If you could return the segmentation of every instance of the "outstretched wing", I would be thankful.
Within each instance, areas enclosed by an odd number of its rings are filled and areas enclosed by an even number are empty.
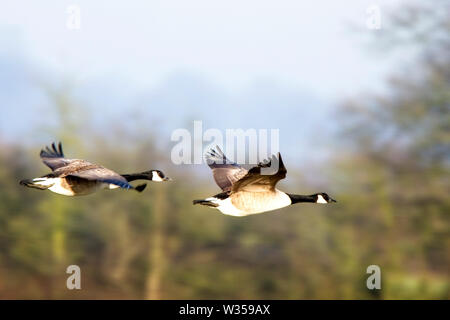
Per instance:
[[[57,147],[54,142],[53,144],[52,142],[51,148],[47,146],[46,148],[41,150],[40,155],[40,157],[45,165],[46,165],[53,171],[57,169],[65,166],[70,163],[70,160],[65,158],[63,152],[61,142],[60,142]]]
[[[272,155],[271,159],[265,161],[250,169],[247,174],[235,183],[233,185],[231,190],[232,192],[243,191],[262,191],[273,190],[278,182],[286,177],[287,171],[282,160],[280,153],[278,153],[278,157]],[[269,174],[269,172],[262,172],[262,169],[271,170],[268,168],[273,168],[276,170],[273,174]]]
[[[205,156],[208,165],[212,170],[214,179],[218,186],[224,191],[230,191],[234,183],[246,175],[248,171],[242,167],[238,164],[230,161],[226,157],[220,148],[216,145],[216,149],[211,149]]]
[[[94,167],[88,169],[75,172],[72,172],[66,176],[71,177],[69,176],[85,179],[91,181],[96,181],[104,183],[116,185],[122,188],[127,189],[131,189],[133,188],[124,177],[113,171],[102,167],[98,166]]]

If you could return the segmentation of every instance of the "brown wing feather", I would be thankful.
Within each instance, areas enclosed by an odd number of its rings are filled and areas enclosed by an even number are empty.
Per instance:
[[[205,157],[208,165],[212,170],[214,179],[217,185],[225,192],[231,190],[233,184],[240,179],[246,175],[248,171],[239,165],[239,164],[229,161],[218,146],[215,147],[218,150],[212,149],[208,152]]]
[[[88,162],[83,160],[77,160],[74,164],[78,164],[78,166],[72,166],[72,164],[60,169],[64,171],[63,176],[70,177],[75,177],[83,179],[90,181],[95,181],[107,183],[116,185],[122,188],[128,189],[133,188],[124,177],[117,173],[111,170]]]
[[[61,143],[58,144],[58,148],[53,142],[51,148],[47,147],[41,150],[40,157],[44,163],[54,171],[50,174],[54,177],[58,177],[72,179],[80,179],[90,181],[97,181],[116,185],[122,188],[128,189],[133,188],[123,176],[111,170],[84,160],[78,159],[66,159],[64,156]]]
[[[257,166],[250,169],[246,175],[235,183],[233,185],[231,190],[232,192],[245,191],[263,191],[274,190],[277,183],[286,177],[287,171],[282,160],[280,153],[278,153],[278,157],[272,156],[270,160],[261,163]],[[272,174],[270,172],[262,172],[263,169],[269,170],[269,168],[273,168],[277,171]]]
[[[46,148],[41,150],[40,155],[41,158],[44,164],[48,166],[53,172],[57,169],[65,166],[71,162],[71,160],[65,158],[63,153],[62,146],[61,142],[59,142],[58,147],[53,143],[52,142],[51,148],[47,146]]]

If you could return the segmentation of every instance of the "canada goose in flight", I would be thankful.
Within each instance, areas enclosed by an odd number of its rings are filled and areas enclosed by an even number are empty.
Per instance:
[[[152,170],[140,173],[122,175],[101,166],[79,159],[68,159],[64,157],[61,142],[57,148],[54,142],[51,148],[47,147],[40,152],[40,156],[44,164],[51,168],[52,172],[44,176],[38,178],[20,181],[20,184],[29,187],[44,190],[49,190],[56,193],[68,196],[74,196],[85,195],[93,193],[100,189],[114,189],[118,188],[131,189],[141,192],[145,189],[146,184],[142,184],[134,187],[128,183],[135,180],[148,180],[160,182],[169,180],[160,170]]]
[[[279,190],[275,187],[278,182],[286,177],[287,170],[284,165],[280,154],[278,152],[278,157],[272,156],[270,161],[259,164],[248,171],[241,166],[228,160],[218,146],[217,151],[213,149],[206,154],[206,159],[209,166],[212,170],[214,179],[218,185],[222,190],[222,192],[212,197],[202,200],[194,200],[193,203],[208,206],[220,210],[223,214],[235,216],[245,216],[278,209],[297,203],[305,202],[316,203],[328,203],[337,201],[330,197],[325,193],[318,193],[310,195],[300,195],[288,194]],[[272,175],[265,175],[261,174],[261,168],[271,168],[272,161],[278,164],[278,171]]]

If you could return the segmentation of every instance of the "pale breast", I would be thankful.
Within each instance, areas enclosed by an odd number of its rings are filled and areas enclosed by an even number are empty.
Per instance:
[[[291,204],[291,200],[285,193],[275,189],[274,191],[256,192],[249,192],[243,191],[235,193],[230,196],[232,204],[238,209],[248,213],[249,214],[259,213],[279,209],[285,207]]]

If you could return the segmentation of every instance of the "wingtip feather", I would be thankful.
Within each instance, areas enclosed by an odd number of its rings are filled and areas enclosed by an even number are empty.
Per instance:
[[[55,141],[49,146],[45,146],[45,148],[41,149],[40,154],[41,157],[55,158],[62,157],[63,159],[64,155],[62,151],[62,145],[60,141],[57,148]]]

